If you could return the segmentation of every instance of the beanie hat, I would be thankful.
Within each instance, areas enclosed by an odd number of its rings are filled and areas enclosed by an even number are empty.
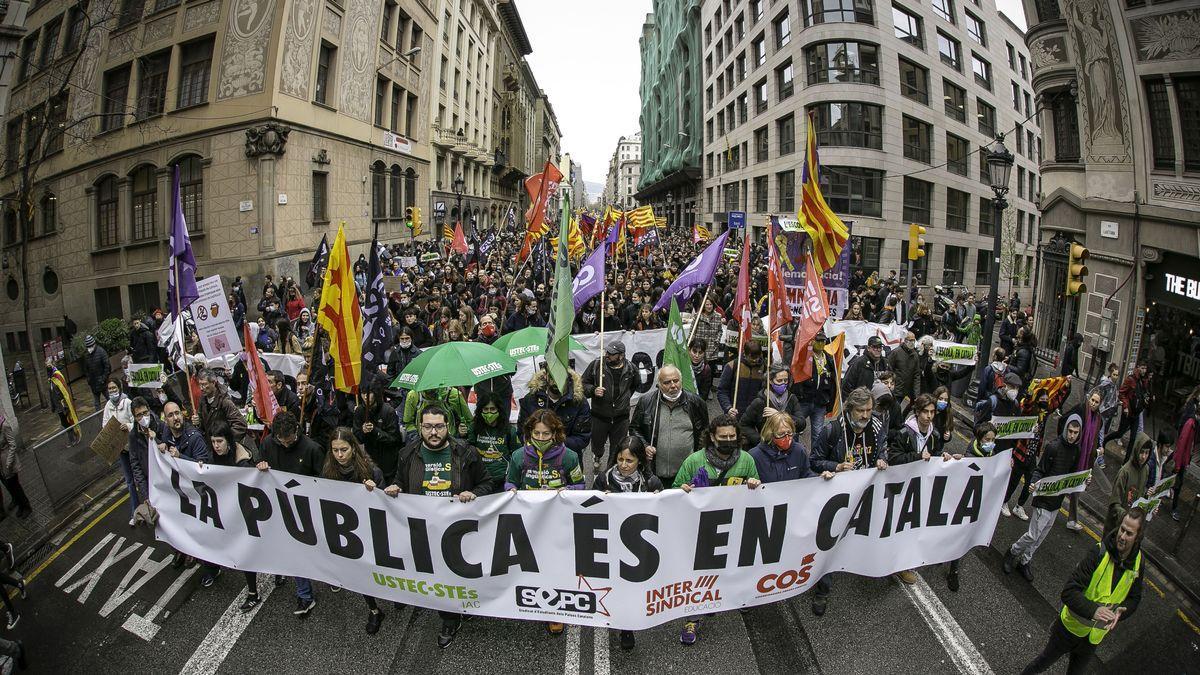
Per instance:
[[[86,335],[84,341],[85,347],[90,348],[96,346],[96,341],[93,335]]]

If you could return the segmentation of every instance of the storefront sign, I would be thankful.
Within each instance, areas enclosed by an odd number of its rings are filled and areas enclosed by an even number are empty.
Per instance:
[[[1163,252],[1161,261],[1157,263],[1150,263],[1146,265],[1149,281],[1146,288],[1147,301],[1159,302],[1184,311],[1200,314],[1200,275],[1196,274],[1200,266],[1200,259],[1171,252]]]

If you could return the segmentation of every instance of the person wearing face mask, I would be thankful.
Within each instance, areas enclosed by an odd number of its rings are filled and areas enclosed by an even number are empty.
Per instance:
[[[396,335],[396,342],[390,351],[387,360],[387,377],[389,382],[395,379],[413,359],[420,355],[422,351],[415,343],[413,329],[407,325],[399,326]]]
[[[380,468],[388,484],[392,481],[397,469],[399,454],[404,441],[399,429],[397,415],[393,407],[386,402],[384,395],[384,382],[379,378],[374,378],[370,384],[368,389],[361,397],[361,403],[355,408],[352,418],[352,425],[357,439],[373,462]]]
[[[470,426],[466,441],[469,445],[477,449],[488,473],[494,480],[502,481],[506,473],[508,460],[514,452],[522,446],[516,427],[508,420],[509,400],[493,393],[484,393],[477,396],[476,413]]]
[[[107,427],[110,420],[115,420],[126,434],[132,430],[135,423],[130,400],[121,390],[121,381],[115,377],[111,377],[106,384],[106,400],[102,413],[101,428]],[[130,507],[130,527],[134,524],[133,515],[138,505],[135,484],[135,480],[131,467],[127,448],[118,455],[118,462],[124,478],[127,489],[131,494]]]
[[[702,446],[709,419],[707,406],[698,395],[683,390],[681,373],[675,366],[666,364],[657,372],[657,388],[641,396],[633,413],[630,431],[646,444],[647,468],[666,485],[672,483],[684,460]]]
[[[606,444],[611,454],[621,439],[628,435],[631,399],[634,389],[638,382],[636,369],[625,358],[625,344],[617,339],[606,344],[604,355],[589,364],[582,377],[584,394],[591,400],[591,444],[597,473],[610,462],[604,460]]]
[[[1016,567],[1027,581],[1033,582],[1031,559],[1045,539],[1053,525],[1065,495],[1033,497],[1033,513],[1029,520],[1028,530],[1010,547],[1003,560],[1002,566],[1005,574],[1010,574]],[[1059,476],[1073,472],[1079,457],[1079,442],[1082,422],[1078,416],[1070,416],[1065,423],[1063,435],[1046,444],[1033,475],[1034,482],[1043,478]]]
[[[836,370],[833,357],[826,352],[827,337],[821,329],[813,339],[811,346],[811,375],[803,381],[792,384],[790,389],[800,401],[800,418],[806,421],[809,434],[809,447],[814,447],[819,443],[826,426],[826,414],[832,410],[838,384]],[[797,427],[803,429],[804,425]]]
[[[888,453],[888,462],[894,465],[920,461],[930,461],[934,458],[940,458],[945,462],[955,457],[943,451],[943,442],[933,423],[936,412],[935,399],[929,394],[920,394],[912,401],[909,412],[902,428],[892,439]],[[902,582],[910,585],[917,582],[917,574],[915,570],[904,570],[895,575]]]
[[[479,321],[476,341],[490,345],[494,343],[499,337],[499,332],[496,325],[495,317],[489,313],[484,313],[481,317]]]
[[[973,457],[983,458],[990,457],[995,453],[996,447],[995,437],[996,439],[995,427],[988,421],[975,426],[973,441],[969,447],[968,454]],[[961,558],[950,561],[947,576],[947,585],[950,591],[958,592],[960,585],[959,571],[961,566]]]
[[[210,450],[201,432],[188,423],[183,411],[179,405],[169,401],[164,407],[165,434],[156,441],[158,451],[166,453],[174,458],[206,464],[210,458]],[[191,565],[195,562],[193,558],[176,550],[172,562],[172,567],[176,569]]]
[[[796,430],[796,424],[790,416],[777,414],[767,418],[758,435],[761,439],[750,451],[760,478],[764,483],[768,483],[812,477],[816,475],[811,469],[808,452],[801,442]]]
[[[103,347],[98,345],[94,336],[88,335],[84,337],[85,354],[82,359],[83,370],[87,380],[89,388],[93,395],[93,401],[95,409],[100,410],[103,404],[102,396],[111,372],[111,365],[109,356]]]
[[[1081,471],[1092,468],[1097,456],[1103,452],[1102,444],[1104,432],[1100,408],[1102,401],[1102,393],[1097,389],[1093,389],[1087,396],[1085,400],[1075,406],[1060,420],[1057,433],[1062,436],[1066,420],[1071,417],[1078,417],[1082,422],[1079,459],[1075,471]],[[1079,493],[1068,494],[1068,518],[1066,528],[1075,531],[1082,531],[1083,527],[1078,523],[1077,516]]]
[[[760,431],[765,421],[778,414],[784,414],[792,418],[792,431],[803,431],[807,423],[800,399],[789,390],[790,375],[787,366],[777,364],[772,366],[771,373],[767,386],[751,401],[738,419],[741,433],[748,448],[758,445],[760,438]]]
[[[740,363],[736,358],[728,363],[722,371],[717,390],[717,399],[721,409],[736,420],[749,405],[766,387],[765,359],[762,345],[756,341],[749,341],[743,348],[742,357]],[[737,399],[733,398],[737,388]]]
[[[893,394],[896,400],[902,404],[913,399],[919,392],[921,369],[920,356],[917,351],[915,335],[911,332],[907,332],[899,349],[893,349],[885,359],[888,369],[893,373],[894,379]]]
[[[232,430],[227,424],[217,428],[215,433],[209,437],[209,445],[212,451],[209,463],[219,466],[249,468],[253,466],[252,453],[234,439]],[[247,590],[247,599],[240,608],[242,612],[247,612],[258,604],[257,583],[257,574],[252,571],[244,571]],[[219,565],[202,561],[201,587],[211,588],[223,570]],[[252,597],[254,602],[247,607]]]
[[[133,486],[128,485],[131,503],[136,511],[137,505],[149,499],[149,462],[148,449],[150,440],[162,439],[168,437],[168,430],[165,423],[154,413],[146,399],[142,397],[136,397],[131,401],[130,408],[135,422],[129,433],[127,445],[122,454],[127,456],[133,479]],[[132,517],[130,525],[134,525]]]
[[[575,370],[569,370],[565,388],[561,391],[547,370],[543,364],[535,373],[530,380],[527,394],[519,401],[518,429],[524,429],[527,421],[537,410],[551,410],[565,427],[566,445],[582,457],[585,450],[590,446],[592,430],[591,409],[584,394],[584,388],[581,377]]]
[[[1018,440],[997,440],[996,453],[1013,450],[1011,461],[1012,467],[1001,513],[1007,517],[1015,514],[1024,521],[1028,517],[1022,505],[1028,496],[1029,477],[1033,470],[1034,463],[1023,450],[1018,449]],[[990,422],[994,417],[1010,417],[1021,416],[1021,407],[1018,400],[1021,381],[1019,376],[1014,373],[1005,373],[1004,378],[1004,388],[996,391],[988,397],[980,399],[975,406],[974,423]],[[1024,479],[1025,483],[1016,509],[1010,509],[1009,500]]]

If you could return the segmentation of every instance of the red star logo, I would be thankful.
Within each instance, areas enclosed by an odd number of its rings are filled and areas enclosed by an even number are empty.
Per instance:
[[[611,616],[603,602],[613,587],[593,588],[585,577],[579,575],[578,589],[582,590],[586,589],[597,594],[597,604],[599,609],[597,613],[606,617]]]

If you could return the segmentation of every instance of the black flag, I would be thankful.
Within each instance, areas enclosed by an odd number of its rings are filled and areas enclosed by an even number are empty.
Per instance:
[[[377,241],[373,241],[367,271],[368,284],[365,289],[366,298],[362,307],[363,321],[361,380],[364,384],[378,372],[378,366],[384,363],[385,352],[392,345],[393,335],[392,319],[387,304],[382,272],[379,259],[379,247]]]
[[[306,278],[307,283],[310,288],[316,287],[322,278],[328,262],[329,250],[326,233],[323,237],[312,259]]]

